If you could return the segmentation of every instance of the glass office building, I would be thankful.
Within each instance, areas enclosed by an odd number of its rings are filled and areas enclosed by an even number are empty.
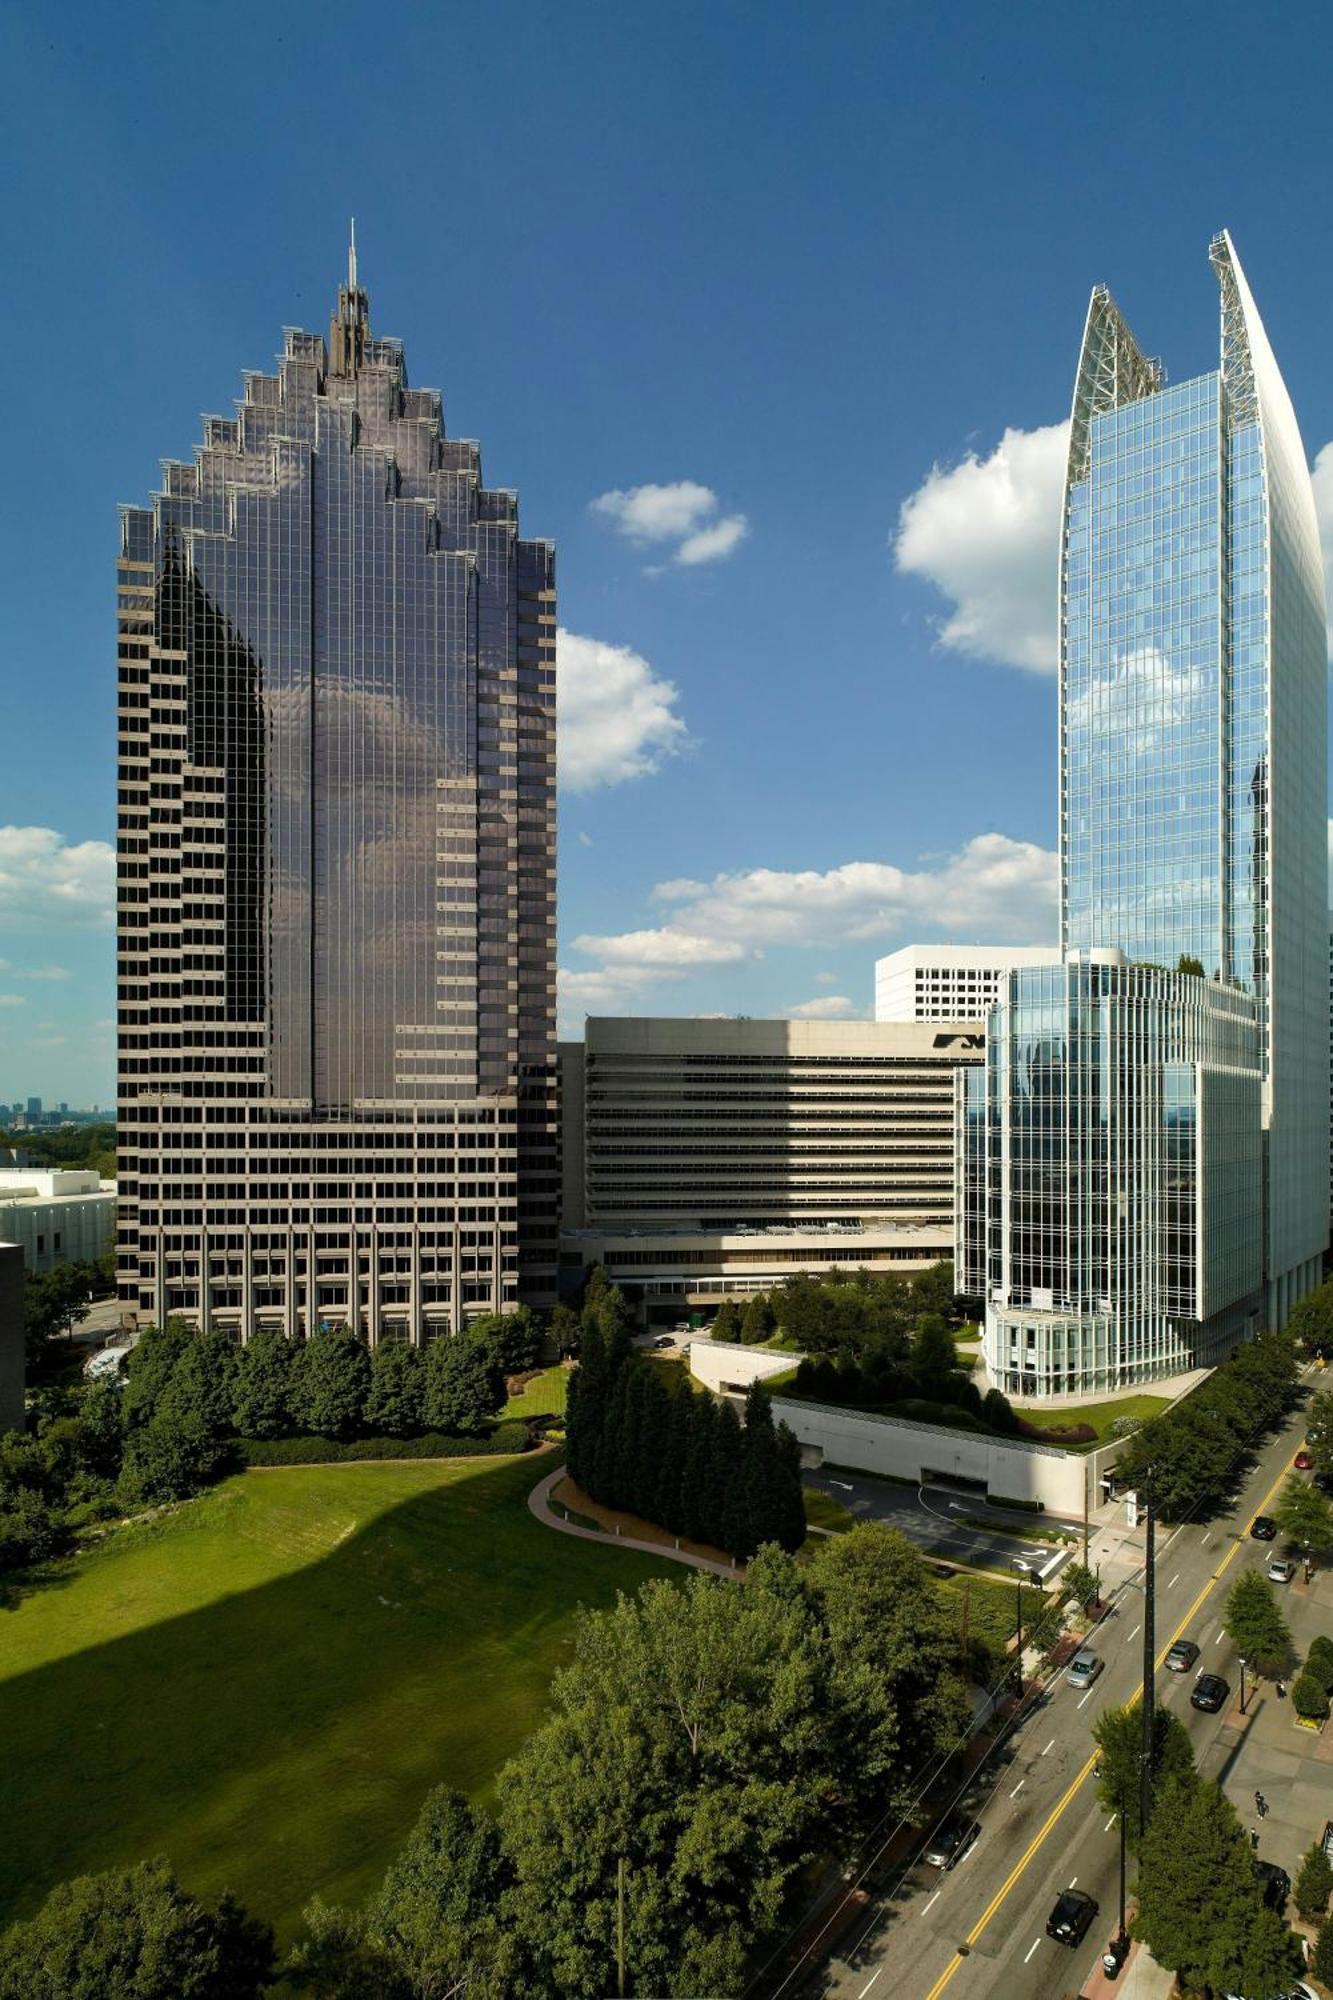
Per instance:
[[[409,387],[400,343],[373,335],[353,256],[328,337],[288,329],[276,374],[247,374],[234,417],[208,417],[192,463],[168,463],[152,507],[124,509],[119,574],[118,966],[121,1298],[147,1320],[174,1313],[248,1334],[266,1324],[300,1337],[322,1321],[345,1322],[373,1341],[453,1331],[472,1314],[554,1296],[559,1192],[554,1033],[555,590],[552,546],[520,537],[515,495],[483,486],[477,445],[446,437],[438,392]]]
[[[1323,575],[1312,491],[1295,415],[1229,237],[1220,235],[1210,249],[1221,292],[1221,367],[1177,386],[1142,351],[1105,288],[1093,292],[1076,376],[1065,497],[1060,576],[1060,833],[1062,950],[1068,955],[1116,947],[1139,966],[1173,968],[1185,956],[1220,990],[1241,995],[1253,1009],[1262,1137],[1253,1196],[1262,1248],[1261,1315],[1275,1325],[1318,1279],[1328,1238],[1327,997],[1322,953],[1326,918],[1326,653]],[[1034,1285],[1071,1326],[1087,1321],[1086,1366],[1064,1369],[1077,1386],[1139,1378],[1214,1357],[1218,1339],[1173,1284],[1153,1276],[1135,1303],[1092,1291],[1081,1258],[1071,1260],[1065,1288]],[[966,1268],[984,1275],[992,1361],[1002,1377],[1011,1357],[1007,1312],[1031,1305],[1022,1256],[989,1257],[975,1240],[959,1249]],[[1169,1036],[1162,1025],[1171,1009],[1190,1009],[1186,990],[1123,988],[1120,1006],[1155,1009],[1165,1046],[1195,1049],[1195,1067],[1214,1062],[1182,1016]],[[1010,982],[1011,1021],[995,1020],[992,1093],[1000,1118],[1026,1116],[999,1081],[1005,1050],[1024,1038],[1032,991]],[[1028,1188],[1003,1144],[989,1170],[997,1182],[987,1206],[1004,1228],[1026,1233]],[[1106,1213],[1136,1204],[1155,1168],[1130,1147],[1106,1192]],[[1214,1286],[1193,1299],[1241,1322],[1253,1317],[1242,1294],[1224,1306]],[[1127,1056],[1139,1043],[1124,1024],[1115,1031]],[[1157,1240],[1140,1206],[1145,1246]],[[1069,1156],[1077,1204],[1078,1158]]]

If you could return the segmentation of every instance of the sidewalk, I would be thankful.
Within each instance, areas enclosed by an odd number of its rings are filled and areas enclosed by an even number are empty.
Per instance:
[[[559,1532],[598,1543],[602,1546],[633,1550],[679,1563],[738,1581],[744,1581],[744,1573],[731,1566],[656,1542],[636,1539],[600,1530],[586,1529],[557,1515],[549,1506],[552,1489],[567,1473],[563,1462],[534,1486],[528,1497],[528,1509],[540,1523]]]

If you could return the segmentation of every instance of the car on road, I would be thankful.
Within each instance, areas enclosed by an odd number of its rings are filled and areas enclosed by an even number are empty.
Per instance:
[[[1202,1673],[1197,1678],[1190,1696],[1191,1706],[1203,1712],[1216,1713],[1221,1709],[1229,1694],[1229,1684],[1221,1676],[1209,1673]]]
[[[1177,1673],[1185,1673],[1194,1665],[1199,1656],[1200,1648],[1195,1642],[1181,1638],[1173,1643],[1167,1653],[1165,1663],[1168,1670]]]
[[[1104,1663],[1098,1655],[1089,1649],[1083,1649],[1074,1656],[1065,1671],[1065,1678],[1070,1685],[1080,1690],[1089,1688],[1100,1674]]]
[[[1251,1538],[1263,1541],[1272,1541],[1277,1536],[1277,1522],[1271,1517],[1260,1515],[1253,1520],[1249,1531]]]
[[[1256,1859],[1254,1865],[1259,1878],[1264,1901],[1269,1908],[1281,1914],[1285,1908],[1291,1889],[1291,1881],[1287,1872],[1278,1865],[1261,1859]]]
[[[945,1870],[951,1869],[961,1860],[978,1837],[981,1830],[979,1822],[954,1812],[945,1818],[932,1836],[924,1852],[924,1859],[928,1865]]]
[[[1266,1565],[1266,1575],[1270,1581],[1283,1584],[1289,1583],[1295,1573],[1295,1563],[1282,1557],[1272,1557]]]
[[[1301,1471],[1310,1471],[1313,1467],[1313,1457],[1307,1449],[1302,1448],[1295,1455],[1294,1462],[1294,1469]]]
[[[1072,1949],[1081,1942],[1098,1910],[1098,1904],[1092,1896],[1074,1887],[1061,1892],[1046,1923],[1046,1935]]]
[[[1317,2000],[1314,1989],[1303,1980],[1297,1980],[1293,1985],[1271,1996],[1271,2000]],[[1248,2000],[1248,1996],[1244,1996],[1229,1991],[1225,2000]]]

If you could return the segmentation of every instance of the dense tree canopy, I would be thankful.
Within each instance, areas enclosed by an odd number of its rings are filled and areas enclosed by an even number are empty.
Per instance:
[[[1291,1650],[1291,1638],[1271,1587],[1257,1570],[1245,1569],[1237,1576],[1227,1595],[1224,1614],[1224,1626],[1238,1654],[1260,1673],[1277,1673],[1286,1668]]]
[[[1187,1398],[1137,1431],[1121,1453],[1116,1471],[1120,1484],[1143,1491],[1151,1484],[1159,1514],[1168,1521],[1211,1513],[1230,1495],[1253,1441],[1277,1424],[1288,1406],[1297,1374],[1296,1347],[1288,1334],[1264,1333],[1243,1347]]]
[[[1127,1842],[1132,1851],[1137,1851],[1142,1833],[1141,1761],[1143,1736],[1143,1714],[1138,1701],[1122,1707],[1104,1710],[1093,1725],[1093,1734],[1100,1752],[1099,1799],[1108,1813],[1125,1814]],[[1171,1779],[1189,1779],[1195,1770],[1189,1733],[1179,1718],[1159,1703],[1154,1709],[1153,1750],[1155,1791],[1158,1796]]]

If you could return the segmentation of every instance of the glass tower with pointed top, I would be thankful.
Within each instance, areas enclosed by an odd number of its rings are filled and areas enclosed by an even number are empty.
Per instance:
[[[559,1147],[554,1107],[555,595],[552,545],[520,537],[515,495],[483,486],[477,445],[446,437],[438,392],[409,387],[400,343],[373,335],[353,253],[327,338],[288,329],[276,374],[247,374],[235,416],[207,418],[192,464],[169,462],[151,507],[123,510],[119,574],[118,967],[121,1299],[145,1320],[176,1314],[247,1337],[267,1325],[299,1338],[324,1323],[347,1324],[373,1342],[456,1331],[472,1315],[555,1296]]]
[[[1143,352],[1105,287],[1093,291],[1076,376],[1065,492],[1060,575],[1060,844],[1062,967],[1013,975],[989,1037],[987,1086],[974,1083],[962,1120],[959,1256],[969,1284],[987,1297],[988,1363],[1001,1386],[1023,1393],[1084,1393],[1212,1362],[1259,1322],[1282,1326],[1293,1302],[1318,1281],[1328,1236],[1326,912],[1326,649],[1322,566],[1311,482],[1292,406],[1229,236],[1219,235],[1209,253],[1221,290],[1221,367],[1175,386]]]

